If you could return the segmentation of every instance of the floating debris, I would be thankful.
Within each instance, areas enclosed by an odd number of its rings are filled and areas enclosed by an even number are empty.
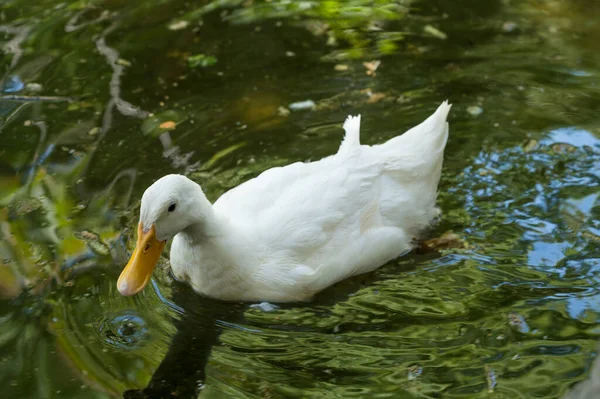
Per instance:
[[[366,74],[370,76],[375,77],[376,76],[376,72],[380,65],[381,65],[381,61],[377,60],[372,61],[368,62],[363,62],[363,66],[367,69]]]
[[[272,312],[280,308],[276,305],[272,304],[268,302],[262,302],[258,304],[254,304],[250,305],[250,308],[255,308],[260,310],[264,312]]]
[[[216,64],[217,63],[217,59],[216,57],[203,54],[199,54],[188,57],[187,62],[188,60],[188,65],[192,68],[203,67],[201,68],[212,66]]]
[[[173,121],[164,121],[166,122],[162,122],[159,126],[159,128],[167,130],[171,130],[175,129],[176,125],[177,124]]]
[[[292,51],[286,51],[285,54],[288,57],[294,57],[297,55]]]
[[[281,106],[279,106],[277,110],[277,115],[281,116],[282,117],[286,117],[290,114],[290,110],[288,108]]]
[[[451,231],[447,231],[439,237],[435,238],[419,243],[418,250],[420,253],[438,251],[442,249],[461,248],[466,248],[468,247],[467,243],[456,234]]]
[[[470,115],[477,116],[483,113],[483,108],[479,106],[468,106],[466,110]]]
[[[132,65],[131,62],[128,61],[124,59],[120,58],[116,61],[117,63],[117,64],[122,66],[129,67]]]
[[[88,133],[88,135],[93,136],[95,136],[101,131],[100,127],[95,127],[91,129]]]
[[[152,115],[145,119],[141,126],[142,133],[149,136],[158,137],[174,128],[179,124],[183,123],[186,119],[186,115],[184,113],[172,110],[167,110],[155,115]]]
[[[30,91],[31,92],[37,92],[35,93],[41,92],[43,88],[42,84],[33,82],[31,83],[27,83],[25,86],[26,90]]]
[[[344,64],[337,64],[334,66],[334,70],[340,72],[349,70],[349,66]]]
[[[445,33],[431,25],[426,25],[423,29],[424,32],[429,35],[442,40],[446,40],[447,39],[447,35]]]
[[[289,103],[288,108],[292,111],[296,111],[313,109],[316,107],[316,103],[312,100],[309,99],[304,101]]]
[[[228,155],[241,148],[247,145],[247,142],[239,142],[219,151],[215,154],[207,161],[202,165],[202,170],[207,170],[211,168],[218,162],[222,159],[227,157]]]
[[[168,29],[174,31],[184,29],[188,26],[189,26],[189,21],[181,20],[177,21],[173,21],[168,25]]]

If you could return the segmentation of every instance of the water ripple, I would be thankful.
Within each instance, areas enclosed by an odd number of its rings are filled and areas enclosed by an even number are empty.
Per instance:
[[[143,344],[148,337],[148,330],[145,321],[131,310],[115,315],[107,314],[97,322],[96,329],[98,333],[105,343],[111,346],[123,349],[134,349]]]

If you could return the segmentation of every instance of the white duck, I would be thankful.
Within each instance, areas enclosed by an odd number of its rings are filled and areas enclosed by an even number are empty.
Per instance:
[[[167,240],[174,238],[170,255],[172,271],[177,279],[189,282],[195,291],[207,296],[225,300],[264,301],[293,301],[308,300],[316,293],[345,278],[374,270],[411,249],[415,238],[439,214],[435,204],[448,131],[447,116],[451,106],[445,101],[427,120],[403,134],[379,145],[361,145],[359,140],[360,116],[347,118],[344,124],[345,136],[337,153],[315,162],[305,163],[299,162],[283,167],[272,168],[224,194],[213,205],[208,201],[199,185],[181,175],[167,175],[152,184],[143,194],[136,249],[116,284],[122,295],[133,295],[142,290],[149,280]]]

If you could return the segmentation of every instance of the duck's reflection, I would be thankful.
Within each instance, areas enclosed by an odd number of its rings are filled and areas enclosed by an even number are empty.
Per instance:
[[[154,373],[146,388],[139,390],[130,390],[123,393],[124,398],[196,398],[201,390],[206,377],[205,370],[212,348],[218,341],[224,327],[231,324],[240,323],[243,319],[243,313],[248,305],[224,302],[200,296],[192,291],[192,289],[176,281],[173,285],[173,298],[174,306],[181,309],[181,316],[175,323],[177,331],[173,337],[167,354]]]
[[[124,398],[130,399],[143,398],[197,398],[205,381],[205,370],[213,346],[217,344],[224,328],[240,328],[247,323],[243,313],[253,304],[226,302],[200,296],[184,283],[173,281],[172,302],[162,296],[158,286],[151,280],[154,289],[165,303],[182,315],[175,323],[176,331],[165,357],[156,370],[146,388],[142,390],[129,390],[124,393]],[[339,302],[347,300],[350,295],[365,287],[370,286],[378,279],[375,273],[367,273],[337,283],[318,294],[309,302],[277,303],[279,309],[286,309],[318,305],[330,307]],[[258,331],[248,329],[249,333]]]

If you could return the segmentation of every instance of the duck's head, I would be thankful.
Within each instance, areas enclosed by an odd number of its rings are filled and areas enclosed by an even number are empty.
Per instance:
[[[158,261],[166,242],[177,234],[193,224],[201,224],[211,210],[210,204],[198,184],[181,175],[167,175],[158,180],[145,191],[142,197],[137,242],[132,256],[118,279],[117,288],[122,295],[134,295],[143,289],[148,282]]]

